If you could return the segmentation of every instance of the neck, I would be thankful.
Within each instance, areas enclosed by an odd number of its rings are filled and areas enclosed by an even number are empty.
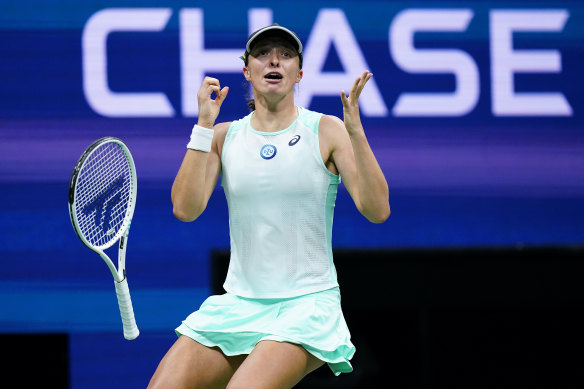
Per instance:
[[[268,101],[267,99],[259,98],[255,98],[255,112],[251,119],[252,125],[256,130],[266,132],[276,132],[284,129],[291,125],[299,114],[294,103],[294,97],[293,93],[278,101]]]

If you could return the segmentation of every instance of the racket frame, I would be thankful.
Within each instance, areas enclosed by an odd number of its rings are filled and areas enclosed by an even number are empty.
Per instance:
[[[137,178],[135,166],[131,153],[123,141],[114,137],[104,137],[97,140],[86,149],[79,159],[75,167],[70,180],[68,198],[70,219],[77,235],[84,245],[99,255],[107,265],[113,276],[124,330],[124,337],[129,340],[137,338],[139,334],[135,319],[126,276],[126,250],[130,227],[135,207],[137,191]],[[120,227],[114,236],[103,245],[95,246],[85,238],[77,221],[77,211],[75,206],[76,194],[76,186],[79,175],[85,163],[94,152],[101,146],[111,142],[116,143],[122,150],[128,163],[131,183],[130,197],[124,219]],[[117,268],[104,250],[113,246],[119,239],[118,258],[118,264]]]

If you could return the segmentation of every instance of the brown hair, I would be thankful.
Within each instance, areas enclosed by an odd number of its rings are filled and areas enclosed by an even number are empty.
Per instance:
[[[247,98],[247,104],[248,108],[250,111],[251,112],[255,111],[255,100],[252,98]]]

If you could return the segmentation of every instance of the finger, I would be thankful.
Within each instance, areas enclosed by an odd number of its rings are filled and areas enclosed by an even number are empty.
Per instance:
[[[224,88],[220,90],[216,97],[215,101],[221,105],[225,99],[229,91],[229,87],[227,86],[224,87]]]
[[[203,81],[203,84],[206,85],[211,85],[211,84],[215,85],[219,85],[219,80],[216,78],[211,77],[207,76],[206,76]]]
[[[344,90],[342,90],[340,95],[341,97],[342,103],[344,107],[348,106],[348,101]]]
[[[361,77],[360,77],[356,79],[351,88],[350,95],[349,93],[349,98],[353,100],[359,96],[360,90],[359,92],[360,87]]]
[[[367,71],[362,76],[360,82],[360,86],[361,90],[362,90],[367,82],[370,78],[372,74]]]
[[[366,75],[363,82],[363,86],[372,78],[373,74],[367,70]]]
[[[208,76],[204,78],[204,79],[199,90],[199,92],[201,96],[206,96],[204,95],[210,96],[215,90],[215,92],[219,90],[220,86],[219,80],[215,78],[209,77]],[[217,88],[216,90],[213,88]]]
[[[372,77],[372,73],[368,72],[370,71],[365,71],[360,77],[359,79],[359,83],[361,87],[365,85],[370,78]]]
[[[218,86],[210,85],[205,85],[203,84],[197,93],[197,98],[202,101],[203,100],[209,99],[213,93],[214,92],[218,93],[216,92],[220,91]]]
[[[365,71],[358,80],[355,85],[353,97],[358,99],[360,95],[366,84],[372,76],[373,75],[369,71]]]
[[[211,85],[209,86],[208,86],[205,92],[205,97],[209,99],[213,100],[212,96],[213,94],[214,93],[219,96],[220,90],[219,86]]]
[[[365,71],[361,77],[359,84],[359,85],[361,89],[362,90],[367,82],[372,76],[372,73],[368,72],[370,71]]]

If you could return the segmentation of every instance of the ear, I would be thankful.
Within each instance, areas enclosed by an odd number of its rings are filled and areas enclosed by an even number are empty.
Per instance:
[[[303,71],[301,68],[298,72],[296,80],[296,83],[299,83],[303,76]]]
[[[243,74],[245,78],[247,81],[251,81],[251,78],[250,73],[248,68],[244,66],[242,70],[243,70]]]

